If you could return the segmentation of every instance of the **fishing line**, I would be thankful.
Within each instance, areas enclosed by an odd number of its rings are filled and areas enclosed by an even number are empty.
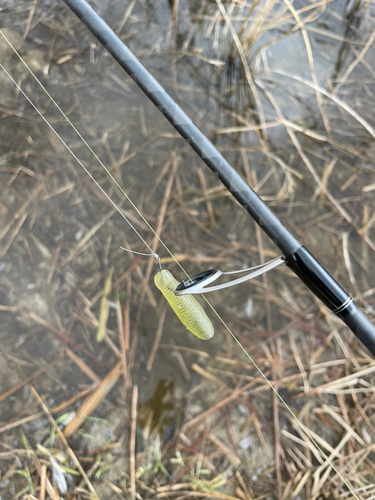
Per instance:
[[[125,215],[96,180],[87,168],[83,164],[58,133],[52,126],[36,106],[30,99],[0,62],[0,66],[19,91],[20,91],[25,98],[60,141],[95,184],[105,196],[108,200],[129,225],[137,235],[148,248],[152,254],[139,254],[146,256],[154,256],[158,262],[160,259],[159,257],[152,249]],[[106,167],[106,172],[110,174],[112,179],[114,179]],[[126,250],[133,253],[139,253],[132,250]]]
[[[177,264],[188,277],[186,272],[149,223],[117,181],[108,169],[68,117],[49,93],[9,40],[4,33],[0,29],[0,33],[17,56],[51,101],[62,115],[94,157],[127,200],[152,232]],[[53,128],[38,109],[31,101],[15,81],[1,63],[1,67],[7,75],[42,118],[52,131],[90,177],[106,197],[132,228],[149,249],[157,261],[160,261],[159,256],[155,253],[130,222],[95,179],[59,135]]]
[[[242,345],[216,310],[207,299],[203,296],[210,308],[233,338],[261,376],[280,401],[297,423],[300,428],[306,435],[314,445],[321,455],[357,500],[360,500],[353,489],[333,463],[321,448],[304,424],[300,421],[291,408],[285,401],[275,388],[272,382],[266,376],[255,361]],[[59,106],[48,92],[2,31],[0,29],[0,33],[26,68],[69,124],[80,138],[95,158],[136,211],[183,272],[188,276],[184,269],[165,244],[157,234],[147,220],[112,175],[108,169],[96,154],[61,108]],[[155,253],[113,201],[64,141],[48,121],[28,97],[7,71],[0,62],[0,66],[15,85],[41,117],[79,164],[99,188],[101,191],[132,228],[152,253],[145,255],[150,255],[154,256],[160,265],[160,257]]]

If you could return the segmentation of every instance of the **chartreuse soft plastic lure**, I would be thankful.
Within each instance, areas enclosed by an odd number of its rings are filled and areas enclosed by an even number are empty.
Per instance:
[[[174,293],[179,283],[168,270],[163,269],[156,274],[154,278],[155,285],[162,293],[183,325],[192,333],[200,339],[208,340],[214,336],[214,328],[209,318],[197,300],[191,295],[176,296]]]

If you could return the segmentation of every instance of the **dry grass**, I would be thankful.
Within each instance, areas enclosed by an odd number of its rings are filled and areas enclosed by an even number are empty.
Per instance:
[[[216,337],[207,344],[185,333],[152,285],[154,261],[120,251],[120,246],[142,251],[141,243],[5,76],[0,71],[0,270],[0,448],[0,495],[2,499],[166,498],[269,499],[369,499],[375,496],[374,453],[374,361],[350,332],[286,269],[274,271],[261,280],[207,297],[256,363],[255,367],[215,317]],[[271,0],[223,2],[223,0],[147,4],[130,1],[100,12],[113,27],[297,237],[353,295],[370,317],[374,315],[374,123],[373,116],[375,55],[372,4],[357,2],[341,11],[335,2],[295,3]],[[268,260],[278,253],[218,182],[62,3],[24,1],[7,4],[5,33],[180,262],[192,274],[211,266],[227,270]],[[177,277],[183,277],[140,218],[121,195],[6,44],[0,39],[1,61],[76,154]],[[102,341],[96,341],[99,325]]]

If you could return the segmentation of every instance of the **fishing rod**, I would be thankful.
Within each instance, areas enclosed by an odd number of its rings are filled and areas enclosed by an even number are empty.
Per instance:
[[[193,122],[113,31],[85,0],[63,0],[128,74],[146,95],[159,109],[172,125],[189,144],[206,164],[218,177],[222,183],[282,252],[284,262],[326,306],[340,318],[367,348],[375,356],[375,327],[359,309],[353,299],[335,280],[307,249],[293,236],[261,199],[221,154],[212,143]],[[179,285],[177,293],[200,293],[204,293],[205,280],[211,280],[215,270],[210,270],[197,275]]]

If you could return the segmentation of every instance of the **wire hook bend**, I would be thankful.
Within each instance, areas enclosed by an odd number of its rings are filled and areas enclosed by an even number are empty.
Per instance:
[[[250,280],[284,263],[285,263],[285,258],[281,256],[267,263],[245,269],[228,272],[223,272],[217,269],[213,269],[202,272],[188,279],[181,282],[177,287],[175,291],[175,295],[178,296],[190,294],[202,294],[230,287]],[[221,284],[208,287],[206,286],[217,280],[220,276],[235,274],[247,271],[253,271],[240,278]]]

